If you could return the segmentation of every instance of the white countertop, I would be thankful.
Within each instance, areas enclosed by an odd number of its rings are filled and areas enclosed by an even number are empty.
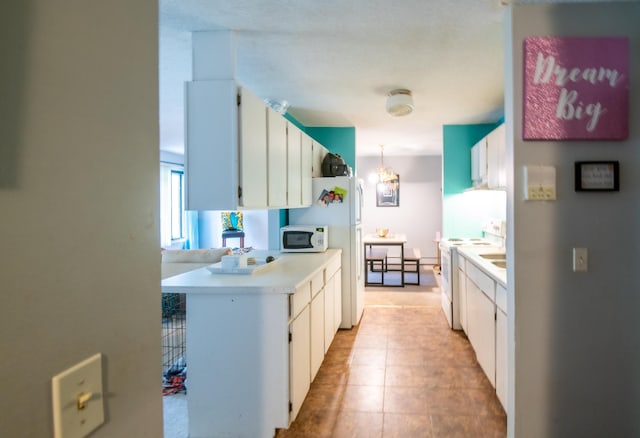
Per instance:
[[[460,246],[456,250],[483,271],[493,278],[499,283],[506,288],[507,284],[507,272],[505,268],[500,268],[493,264],[491,261],[480,256],[480,254],[497,253],[504,253],[504,248],[489,246]]]
[[[283,253],[276,251],[257,250],[246,254],[250,257],[265,257],[272,254],[276,259],[270,266],[253,274],[212,274],[205,266],[191,271],[163,279],[161,283],[161,290],[165,293],[254,293],[294,293],[297,286],[308,280],[329,261],[334,257],[341,254],[341,249],[330,249],[322,253]]]

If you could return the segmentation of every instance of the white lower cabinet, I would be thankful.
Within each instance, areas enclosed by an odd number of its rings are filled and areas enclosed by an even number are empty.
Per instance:
[[[331,338],[333,339],[333,337],[340,327],[342,322],[342,271],[340,268],[333,277],[334,283],[334,316],[333,320],[334,324]]]
[[[325,292],[323,288],[312,300],[311,305],[311,320],[310,324],[311,328],[310,336],[311,340],[311,380],[314,379],[323,361],[325,353],[325,310],[324,312],[325,300],[324,298]]]
[[[306,396],[310,387],[311,380],[310,373],[310,360],[311,356],[310,335],[310,309],[308,305],[290,322],[290,341],[289,346],[290,362],[289,366],[290,390],[290,418],[294,419],[297,415]]]
[[[458,266],[464,266],[464,271],[459,268],[460,302],[460,317],[461,323],[476,354],[477,360],[489,380],[494,387],[498,398],[506,412],[507,406],[508,382],[508,346],[507,323],[507,291],[503,284],[488,274],[469,259],[464,258],[464,263]]]
[[[467,285],[468,292],[468,313],[469,337],[474,349],[476,353],[477,360],[493,386],[495,387],[495,303],[474,283],[470,280]]]
[[[317,374],[327,351],[340,325],[342,312],[341,299],[341,258],[339,255],[313,275],[311,279],[296,289],[296,293],[290,296],[290,306],[292,318],[289,325],[290,339],[289,349],[290,357],[289,371],[290,381],[290,397],[291,403],[290,422],[295,419],[313,380]]]
[[[496,371],[495,369],[496,378],[495,387],[497,396],[505,410],[507,409],[508,379],[508,366],[507,343],[507,315],[498,307],[496,317]]]
[[[332,276],[325,285],[324,294],[325,304],[324,308],[325,314],[324,318],[325,322],[324,327],[324,349],[325,355],[328,350],[335,335],[334,325],[335,303],[335,288],[333,278]]]
[[[325,302],[324,297],[325,293],[324,276],[324,270],[315,275],[311,282],[312,296],[310,307],[310,354],[311,358],[310,365],[310,375],[311,381],[314,379],[324,358],[325,350]]]
[[[459,313],[459,318],[461,326],[464,332],[468,334],[467,311],[467,295],[466,274],[463,269],[458,269],[458,281],[459,301],[458,305]],[[459,262],[465,260],[461,257],[459,257]]]

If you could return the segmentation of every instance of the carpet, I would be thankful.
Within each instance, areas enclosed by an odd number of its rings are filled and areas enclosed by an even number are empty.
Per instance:
[[[420,275],[420,285],[406,285],[403,287],[387,287],[394,285],[399,286],[401,282],[400,276],[400,272],[394,271],[388,271],[384,273],[384,282],[385,286],[379,285],[374,285],[366,286],[367,291],[383,290],[387,292],[393,292],[394,290],[406,292],[419,292],[432,291],[439,288],[439,279],[434,271],[432,266],[421,266]],[[381,273],[368,271],[368,278],[370,282],[380,282],[381,278]],[[413,272],[405,272],[405,281],[415,282],[417,273]]]

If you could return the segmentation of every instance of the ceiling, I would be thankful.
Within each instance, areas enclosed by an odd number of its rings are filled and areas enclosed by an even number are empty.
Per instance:
[[[289,113],[305,126],[348,126],[356,128],[356,155],[377,155],[383,143],[385,155],[440,155],[442,150],[442,125],[495,122],[503,116],[503,76],[502,22],[508,0],[323,0],[160,0],[160,127],[161,149],[178,153],[183,152],[183,83],[191,79],[191,31],[233,30],[237,41],[237,82],[263,99],[287,100],[290,104]],[[412,91],[415,109],[409,116],[393,117],[386,113],[385,104],[389,90],[406,87]]]

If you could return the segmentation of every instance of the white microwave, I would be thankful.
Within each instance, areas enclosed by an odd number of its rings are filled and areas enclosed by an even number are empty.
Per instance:
[[[289,225],[281,228],[281,252],[325,252],[328,248],[328,226],[324,225]]]

